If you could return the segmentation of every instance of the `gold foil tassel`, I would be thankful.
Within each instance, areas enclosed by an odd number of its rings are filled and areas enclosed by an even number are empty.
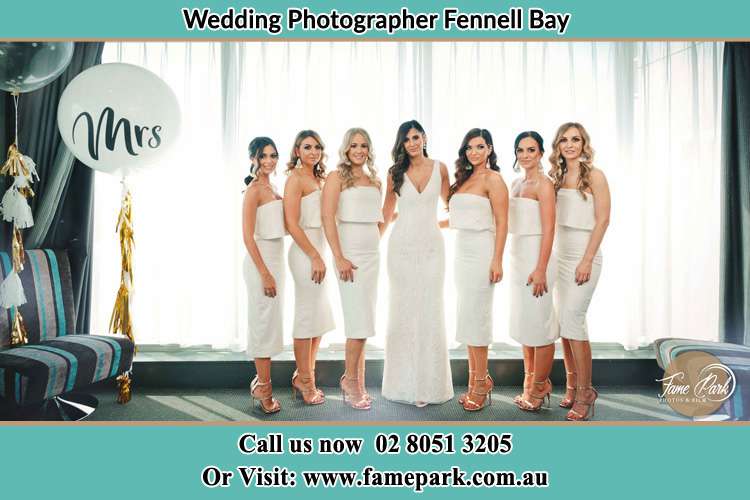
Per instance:
[[[11,332],[11,345],[15,346],[18,345],[23,345],[28,343],[27,335],[24,323],[22,317],[18,308],[16,306],[15,310]]]
[[[134,242],[131,215],[131,197],[130,192],[126,190],[123,196],[121,210],[119,214],[116,229],[119,234],[121,250],[121,283],[118,290],[110,322],[110,332],[115,333],[122,333],[135,343],[132,331],[132,322],[129,308],[130,304],[130,293],[132,285],[132,258]]]
[[[13,267],[16,272],[19,273],[24,269],[25,255],[22,238],[21,231],[14,225],[13,231],[12,244],[12,257]]]
[[[131,378],[129,372],[125,372],[116,378],[118,389],[117,403],[124,404],[128,403],[131,399]]]
[[[21,155],[15,143],[12,143],[9,147],[6,161],[0,169],[0,175],[10,175],[14,177],[21,175],[29,178],[30,172],[22,160]]]
[[[132,331],[131,318],[129,308],[129,299],[130,291],[125,283],[122,283],[119,288],[110,321],[110,331],[113,333],[120,333],[128,337],[131,341],[135,342]]]

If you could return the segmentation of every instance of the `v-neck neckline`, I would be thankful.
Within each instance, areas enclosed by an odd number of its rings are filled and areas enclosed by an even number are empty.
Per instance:
[[[421,192],[417,186],[406,171],[404,174],[407,178],[414,189],[417,193],[419,195],[423,194],[426,190],[429,185],[434,174],[435,162],[433,161],[431,170],[428,179],[423,188]]]

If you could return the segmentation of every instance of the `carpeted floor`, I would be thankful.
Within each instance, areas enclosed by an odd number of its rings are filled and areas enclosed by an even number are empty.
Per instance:
[[[567,410],[558,407],[563,392],[553,393],[551,407],[535,414],[519,411],[512,402],[513,396],[521,391],[519,387],[495,387],[492,397],[492,405],[478,412],[466,412],[456,402],[458,395],[465,391],[465,387],[456,387],[456,398],[442,405],[430,405],[424,408],[390,402],[382,398],[376,389],[369,389],[375,400],[371,411],[357,411],[342,404],[340,390],[332,387],[322,387],[326,394],[326,403],[318,406],[306,406],[299,400],[293,401],[288,388],[279,388],[275,394],[282,404],[282,411],[274,415],[264,415],[255,407],[246,390],[236,389],[150,389],[136,390],[130,403],[126,405],[117,405],[114,390],[100,389],[93,394],[99,398],[99,408],[88,420],[105,421],[342,421],[534,421],[543,422],[564,420]],[[595,407],[595,421],[681,421],[687,419],[675,413],[668,405],[660,403],[656,397],[657,387],[622,387],[611,386],[599,388],[600,395]]]

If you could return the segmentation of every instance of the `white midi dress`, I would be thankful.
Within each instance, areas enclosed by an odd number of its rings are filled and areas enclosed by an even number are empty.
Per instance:
[[[444,311],[444,287],[445,253],[443,238],[437,223],[437,205],[441,189],[440,163],[435,162],[431,176],[423,192],[419,193],[406,174],[398,201],[399,215],[389,239],[387,263],[390,288],[388,325],[386,335],[382,394],[386,399],[411,404],[443,403],[453,398],[453,391],[447,344]]]
[[[261,276],[250,256],[246,254],[243,264],[243,273],[247,289],[248,308],[247,355],[251,358],[269,358],[281,353],[283,346],[283,303],[285,279],[284,254],[284,242],[285,230],[282,200],[276,200],[257,207],[254,238],[263,260],[276,283],[276,297],[269,297],[265,295]]]
[[[292,335],[296,339],[302,339],[318,337],[335,328],[332,311],[327,292],[327,276],[321,284],[316,284],[312,279],[312,266],[310,258],[305,254],[295,242],[290,246],[288,257],[289,265],[295,285],[295,292],[294,319]],[[326,247],[321,220],[321,194],[319,189],[301,198],[299,224],[312,244],[325,260]]]
[[[533,272],[537,265],[540,253],[542,238],[542,227],[539,201],[527,198],[515,197],[509,200],[509,232],[512,236],[510,247],[510,260],[509,273],[510,295],[509,330],[511,338],[523,345],[533,347],[549,345],[557,340],[559,331],[553,304],[553,293],[546,293],[539,298],[533,296],[533,285],[527,284],[529,275]],[[555,256],[551,255],[548,263],[546,275],[548,291],[553,291],[556,278],[557,268]]]
[[[376,311],[379,265],[379,250],[380,236],[378,223],[383,221],[382,216],[380,190],[374,186],[354,186],[344,190],[340,193],[337,211],[337,227],[342,253],[358,269],[354,269],[354,282],[338,279],[338,283],[343,313],[346,338],[361,339],[375,336]]]
[[[589,281],[580,286],[575,281],[575,270],[583,257],[595,224],[594,203],[593,195],[587,193],[585,201],[580,192],[574,189],[560,189],[557,194],[557,224],[555,244],[558,266],[558,275],[555,291],[555,302],[561,337],[574,340],[589,340],[586,316],[589,305],[600,276],[602,265],[602,256],[599,250],[595,256]]]
[[[492,311],[495,286],[490,280],[490,268],[495,248],[495,225],[491,204],[488,198],[468,193],[457,193],[452,196],[449,205],[450,227],[457,230],[455,242],[455,259],[454,268],[457,300],[456,331],[456,341],[469,346],[489,346],[493,339],[493,316]]]

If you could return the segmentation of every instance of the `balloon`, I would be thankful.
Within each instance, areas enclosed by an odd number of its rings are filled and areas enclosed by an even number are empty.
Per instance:
[[[74,47],[74,42],[0,42],[0,89],[10,92],[28,93],[42,87],[53,81],[66,69],[72,58]]]
[[[180,124],[180,112],[178,102],[171,88],[155,74],[139,66],[121,63],[110,63],[94,66],[76,76],[64,90],[58,106],[57,123],[64,142],[78,159],[91,168],[100,171],[124,176],[155,164],[178,139]]]

